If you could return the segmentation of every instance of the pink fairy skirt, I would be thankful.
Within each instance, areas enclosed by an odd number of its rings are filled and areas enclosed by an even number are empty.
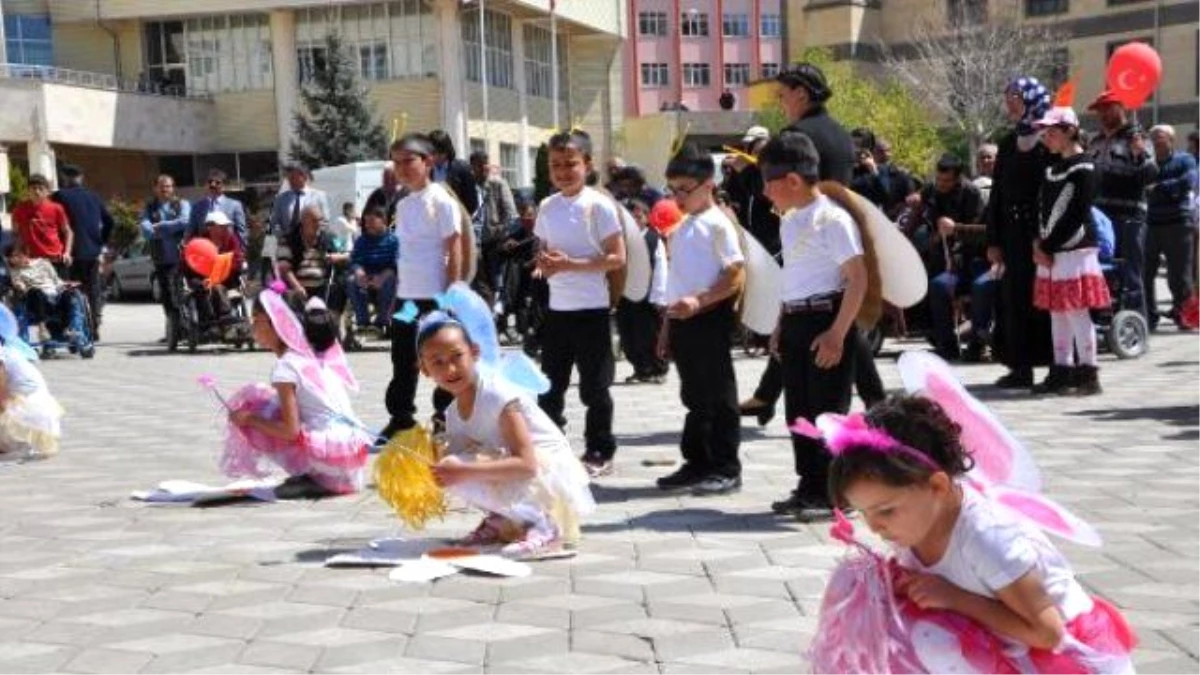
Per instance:
[[[352,493],[362,489],[365,482],[365,471],[371,439],[370,435],[348,423],[334,421],[321,428],[302,428],[298,437],[287,441],[272,437],[252,428],[228,424],[220,467],[225,475],[235,478],[251,477],[261,478],[271,474],[273,464],[292,476],[307,475],[324,488],[339,494]],[[273,388],[262,384],[252,384],[241,388],[229,400],[229,407],[235,411],[247,410],[268,419],[279,419],[279,398]]]
[[[1106,602],[1095,597],[1093,609],[1067,622],[1067,634],[1057,650],[1026,649],[1002,638],[967,617],[944,610],[922,610],[908,600],[894,595],[891,564],[866,555],[852,555],[836,567],[826,588],[817,629],[808,654],[815,673],[1133,673],[1130,654],[1136,642],[1136,636],[1119,612]]]
[[[1050,311],[1067,311],[1110,307],[1112,300],[1097,255],[1097,248],[1086,248],[1054,254],[1053,267],[1037,266],[1033,301],[1036,308]]]

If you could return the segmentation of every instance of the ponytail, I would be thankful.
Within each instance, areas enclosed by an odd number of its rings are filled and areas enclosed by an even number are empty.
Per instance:
[[[305,337],[315,354],[319,355],[335,345],[338,340],[338,317],[325,306],[324,302],[318,298],[308,299],[303,292],[292,290],[282,296],[289,307],[299,318],[303,328]]]

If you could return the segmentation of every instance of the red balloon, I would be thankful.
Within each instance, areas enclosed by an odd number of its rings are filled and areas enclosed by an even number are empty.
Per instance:
[[[212,241],[206,238],[199,237],[191,240],[185,245],[183,253],[185,262],[191,270],[200,275],[206,277],[210,275],[219,254],[217,247]]]
[[[665,235],[681,222],[684,216],[678,205],[672,198],[662,198],[651,209],[648,220],[651,226],[661,235]]]
[[[1135,109],[1144,104],[1160,83],[1162,75],[1162,62],[1158,53],[1150,46],[1141,42],[1130,42],[1115,50],[1110,58],[1107,70],[1107,88],[1112,91],[1126,108]]]

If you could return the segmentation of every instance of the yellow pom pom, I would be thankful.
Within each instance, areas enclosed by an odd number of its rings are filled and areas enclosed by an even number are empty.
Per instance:
[[[421,426],[416,426],[392,437],[380,453],[374,466],[375,480],[380,497],[393,508],[399,517],[414,530],[421,530],[431,518],[444,518],[447,511],[445,495],[434,477],[431,468],[438,460],[437,451],[429,432]]]

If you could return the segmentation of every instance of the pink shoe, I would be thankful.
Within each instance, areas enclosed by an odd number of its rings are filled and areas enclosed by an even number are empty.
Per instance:
[[[576,555],[576,550],[565,548],[555,528],[548,531],[530,527],[520,540],[506,545],[500,551],[500,555],[514,560],[523,561],[543,560],[572,557]]]
[[[454,541],[455,545],[467,547],[480,547],[504,544],[511,541],[511,537],[506,537],[505,533],[509,524],[505,518],[496,514],[488,514],[471,533],[464,537]]]

